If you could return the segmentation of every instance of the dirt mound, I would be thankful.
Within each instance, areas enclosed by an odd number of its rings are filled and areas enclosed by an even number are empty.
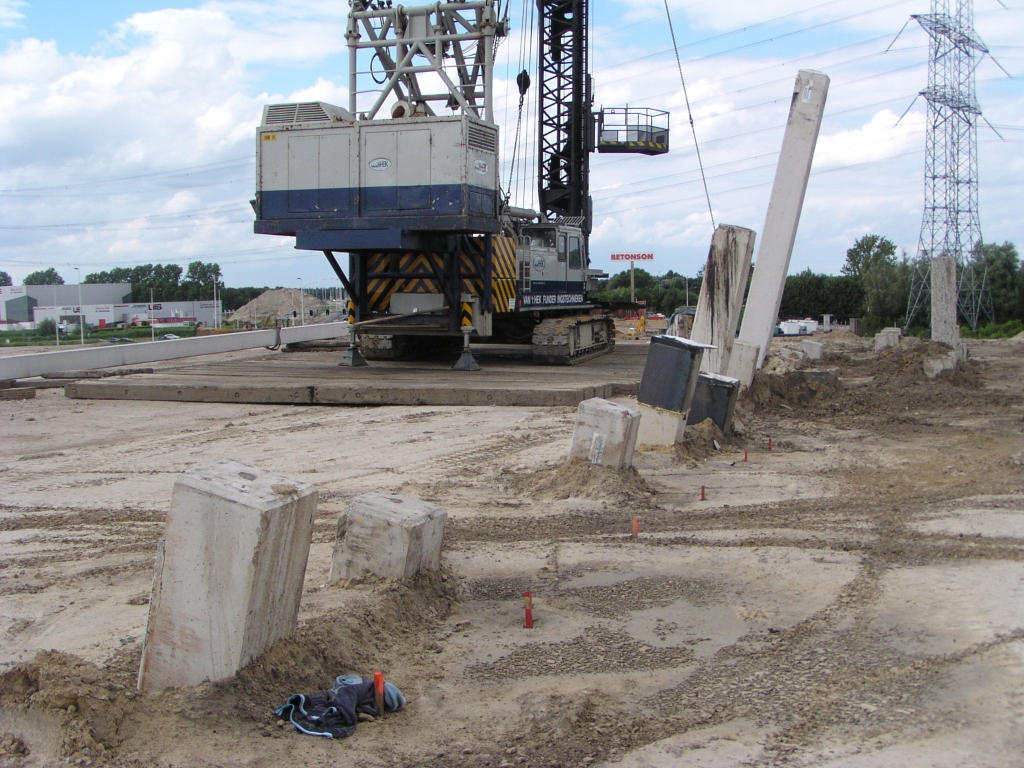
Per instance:
[[[69,757],[77,764],[105,764],[116,757],[122,764],[137,764],[132,750],[159,750],[159,740],[175,738],[173,733],[182,721],[207,722],[210,726],[248,738],[254,729],[267,737],[275,721],[271,710],[295,693],[327,689],[339,673],[367,674],[374,669],[386,668],[387,651],[411,633],[427,630],[448,616],[458,599],[455,579],[444,573],[422,575],[408,581],[381,580],[365,597],[354,599],[344,611],[317,618],[299,627],[294,637],[280,641],[231,680],[141,696],[134,690],[141,649],[137,647],[122,653],[103,669],[74,656],[53,651],[39,653],[31,662],[18,665],[0,675],[0,708],[15,715],[8,723],[12,738],[41,759]],[[51,723],[54,733],[39,734],[30,724],[42,720]],[[58,754],[46,755],[47,747]]]
[[[230,317],[228,322],[252,323],[258,325],[276,320],[294,317],[293,313],[307,312],[306,321],[310,320],[308,314],[309,310],[321,310],[327,303],[309,294],[296,289],[280,288],[266,291],[237,310]],[[322,313],[318,312],[318,316],[322,319]]]
[[[753,405],[755,411],[761,411],[782,408],[794,409],[833,399],[841,389],[841,383],[836,373],[829,371],[793,371],[786,374],[775,374],[757,373],[750,385],[741,396],[744,402]]]
[[[735,440],[727,437],[709,417],[701,423],[687,426],[684,435],[684,439],[682,443],[677,444],[675,449],[678,459],[703,459],[729,447],[734,447]],[[719,447],[715,449],[715,442]]]
[[[621,503],[649,505],[655,492],[633,467],[617,470],[580,461],[569,461],[562,465],[526,473],[506,473],[502,479],[510,493],[540,500],[563,500],[571,498],[583,498]]]

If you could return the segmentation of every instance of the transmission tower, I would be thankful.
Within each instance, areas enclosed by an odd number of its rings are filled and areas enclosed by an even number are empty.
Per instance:
[[[930,36],[928,86],[921,94],[927,100],[927,119],[924,213],[905,326],[909,326],[930,295],[931,258],[945,255],[954,257],[958,265],[958,312],[976,332],[982,311],[994,322],[986,266],[977,269],[971,258],[973,247],[982,241],[978,205],[977,130],[982,113],[976,96],[975,71],[983,56],[989,53],[973,27],[973,0],[931,0],[931,13],[911,16]]]

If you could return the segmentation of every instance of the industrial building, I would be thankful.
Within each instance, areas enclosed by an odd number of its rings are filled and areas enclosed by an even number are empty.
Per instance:
[[[87,326],[101,328],[150,323],[158,327],[188,327],[196,325],[213,326],[218,324],[221,301],[192,301],[141,303],[131,303],[131,284],[84,284],[80,285],[30,285],[0,287],[0,331],[34,329],[37,323],[45,319],[53,320],[62,326],[77,325],[81,316]]]

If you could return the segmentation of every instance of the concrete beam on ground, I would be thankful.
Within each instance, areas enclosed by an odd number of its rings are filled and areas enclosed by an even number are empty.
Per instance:
[[[784,289],[830,82],[826,74],[809,70],[801,70],[796,79],[791,107],[772,191],[739,339],[748,344],[759,347],[757,366],[761,366],[770,348]]]
[[[726,373],[741,311],[757,233],[749,229],[724,224],[718,226],[713,236],[690,337],[693,341],[715,347],[705,351],[700,367],[700,371],[722,375]]]
[[[222,334],[185,339],[112,345],[103,344],[56,351],[12,356],[0,358],[0,379],[20,379],[73,370],[87,370],[123,366],[264,347],[272,348],[280,345],[348,336],[349,323],[325,323],[313,325]]]

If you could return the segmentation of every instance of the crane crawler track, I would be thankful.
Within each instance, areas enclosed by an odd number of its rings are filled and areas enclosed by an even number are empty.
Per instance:
[[[579,315],[575,316],[545,319],[534,328],[532,339],[533,359],[536,364],[573,365],[613,352],[615,337],[614,321],[608,316]]]

